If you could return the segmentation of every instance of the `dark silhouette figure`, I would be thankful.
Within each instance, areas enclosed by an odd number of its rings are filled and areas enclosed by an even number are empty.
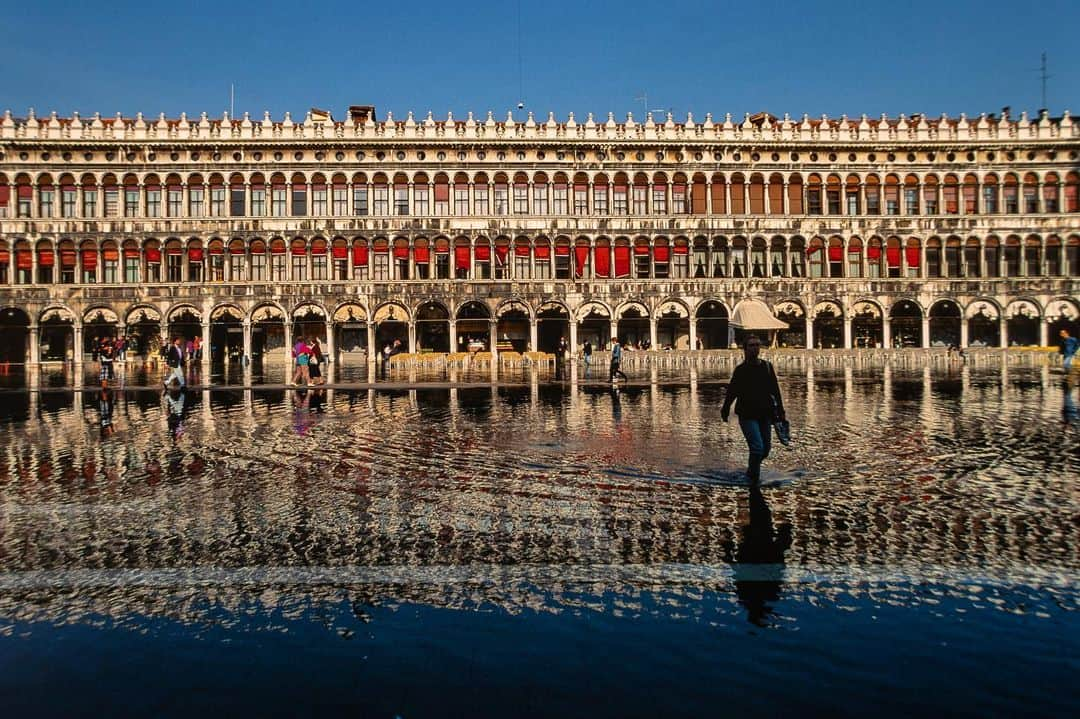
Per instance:
[[[729,543],[725,549],[725,560],[733,565],[736,594],[740,603],[746,608],[748,621],[756,626],[766,627],[770,616],[775,614],[774,604],[779,600],[784,578],[784,555],[792,543],[792,526],[785,522],[774,528],[771,511],[759,487],[753,484],[749,489],[749,524],[742,527],[742,533],[737,549]]]

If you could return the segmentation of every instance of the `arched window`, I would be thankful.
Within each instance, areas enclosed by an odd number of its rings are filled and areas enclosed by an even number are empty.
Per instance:
[[[1049,213],[1057,213],[1060,211],[1059,206],[1059,178],[1056,173],[1050,172],[1045,176],[1043,186],[1043,194],[1044,212]]]
[[[808,179],[806,192],[807,200],[807,214],[812,215],[821,215],[823,212],[823,200],[822,196],[823,190],[821,177],[816,174],[811,174]]]

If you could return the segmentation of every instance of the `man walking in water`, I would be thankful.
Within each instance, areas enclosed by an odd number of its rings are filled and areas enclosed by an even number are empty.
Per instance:
[[[183,369],[184,363],[184,351],[181,346],[181,338],[175,337],[166,352],[165,356],[166,364],[170,369],[164,380],[165,387],[168,388],[174,378],[178,383],[180,388],[185,387],[185,381]]]
[[[744,361],[736,367],[729,383],[721,413],[722,420],[727,423],[732,403],[736,403],[735,411],[739,419],[739,424],[748,446],[748,477],[753,484],[760,480],[760,467],[763,460],[768,457],[770,451],[772,423],[784,418],[784,410],[777,378],[771,364],[760,358],[761,342],[756,336],[750,336],[744,344]]]
[[[1060,351],[1063,356],[1063,366],[1066,377],[1071,373],[1073,360],[1080,346],[1080,341],[1075,337],[1070,336],[1068,330],[1063,328],[1060,332],[1061,342]]]
[[[617,337],[611,337],[611,356],[609,372],[609,379],[613,386],[617,384],[616,376],[621,376],[624,381],[628,381],[628,377],[620,370],[622,352],[622,348]]]

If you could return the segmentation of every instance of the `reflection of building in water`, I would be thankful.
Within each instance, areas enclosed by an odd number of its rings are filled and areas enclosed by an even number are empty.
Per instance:
[[[779,118],[763,113],[743,118],[550,118],[378,119],[373,110],[338,122],[320,112],[293,119],[10,117],[0,122],[0,362],[82,360],[93,334],[134,333],[138,352],[153,351],[162,335],[203,336],[206,362],[269,357],[282,361],[299,333],[320,336],[331,355],[372,361],[382,342],[400,338],[406,351],[449,351],[476,346],[552,350],[564,334],[576,352],[585,337],[707,349],[728,345],[727,324],[739,299],[755,294],[792,324],[780,342],[801,347],[1047,344],[1058,326],[1080,319],[1076,282],[1080,272],[1078,125],[1069,117]]]

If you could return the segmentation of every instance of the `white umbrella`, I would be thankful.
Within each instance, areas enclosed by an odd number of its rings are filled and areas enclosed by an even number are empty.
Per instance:
[[[789,325],[775,317],[767,306],[759,300],[751,299],[744,299],[736,304],[730,320],[730,324],[745,330],[774,330],[787,329]]]

